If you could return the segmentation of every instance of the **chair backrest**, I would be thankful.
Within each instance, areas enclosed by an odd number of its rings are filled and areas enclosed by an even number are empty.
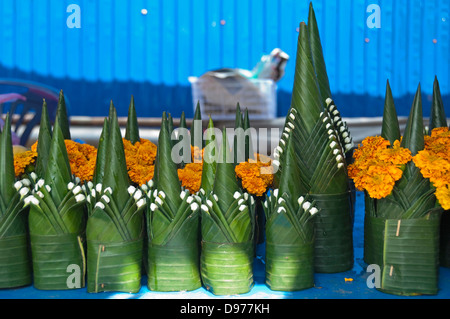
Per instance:
[[[50,120],[53,124],[56,114],[57,105],[59,98],[59,90],[43,84],[24,80],[0,78],[0,87],[7,87],[9,91],[13,90],[22,91],[26,91],[19,94],[26,99],[16,99],[14,102],[0,103],[0,114],[4,114],[8,111],[12,117],[13,123],[13,129],[15,133],[19,135],[20,141],[20,145],[26,145],[33,129],[40,124],[43,100],[46,100]],[[69,112],[70,109],[70,104],[66,95],[65,97],[66,107]],[[9,109],[4,108],[5,104],[9,104]],[[7,93],[20,93],[18,92],[4,92]]]

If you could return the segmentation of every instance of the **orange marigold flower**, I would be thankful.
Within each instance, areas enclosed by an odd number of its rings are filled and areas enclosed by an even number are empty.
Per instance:
[[[123,138],[123,142],[126,160],[126,162],[129,178],[130,176],[131,181],[139,185],[143,185],[153,178],[154,172],[154,162],[156,158],[157,148],[155,144],[148,140],[142,138],[133,145],[129,140]]]
[[[273,168],[271,165],[270,158],[263,156],[259,154],[255,154],[256,156],[256,160],[250,158],[248,161],[239,163],[235,168],[235,171],[238,178],[241,179],[242,187],[248,191],[251,194],[258,196],[262,196],[266,192],[267,188],[271,186],[273,182]]]
[[[447,186],[439,187],[436,190],[436,196],[440,204],[444,210],[450,210],[450,192],[449,185],[445,185]]]
[[[94,173],[96,164],[97,150],[94,146],[87,144],[80,143],[70,140],[65,140],[65,143],[68,155],[70,167],[73,175],[80,178],[82,184],[86,181],[92,181]]]
[[[178,170],[178,176],[184,188],[189,190],[190,193],[193,194],[197,193],[200,189],[201,185],[202,173],[203,163],[187,163],[184,168]]]
[[[37,156],[37,152],[31,150],[29,151],[22,152],[16,153],[14,155],[14,164],[15,176],[18,177],[25,173],[25,170],[27,166],[34,164]]]

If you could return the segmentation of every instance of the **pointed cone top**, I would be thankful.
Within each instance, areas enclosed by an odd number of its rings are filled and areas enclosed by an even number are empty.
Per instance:
[[[108,156],[107,155],[107,147],[108,141],[107,141],[109,134],[109,122],[106,117],[104,120],[102,131],[100,136],[98,145],[97,154],[96,164],[94,172],[93,181],[94,185],[99,183],[103,184],[103,177],[105,172],[105,168]]]
[[[447,127],[447,120],[443,103],[441,95],[439,83],[437,77],[435,77],[433,88],[433,96],[430,117],[430,126],[429,128],[430,132],[435,128],[443,127]]]
[[[59,120],[60,128],[63,134],[64,139],[71,139],[70,128],[70,126],[68,116],[65,99],[64,94],[62,90],[60,90],[56,116]]]
[[[195,140],[195,134],[196,136],[195,127],[197,122],[195,121],[200,121],[202,120],[201,116],[200,103],[198,102],[196,107],[193,119],[190,130],[191,138],[191,145],[194,146],[196,141]]]
[[[235,114],[235,128],[243,127],[242,119],[242,115],[240,105],[241,104],[237,103]]]
[[[61,119],[57,117],[53,129],[47,165],[44,177],[45,183],[50,186],[52,190],[51,195],[57,207],[60,204],[67,192],[67,184],[72,181],[72,175],[67,151],[59,120]]]
[[[210,116],[207,131],[206,142],[204,154],[201,184],[201,188],[208,194],[213,190],[215,177],[216,167],[216,153],[218,153],[217,143],[216,138],[214,131],[214,125],[212,120]]]
[[[303,21],[300,26],[298,41],[296,63],[291,105],[296,110],[299,115],[306,132],[311,133],[315,125],[320,118],[320,114],[324,109],[324,105],[321,97],[316,75],[312,61],[311,50],[309,42],[308,29],[305,23]]]
[[[52,137],[52,132],[48,110],[47,104],[44,98],[43,102],[41,118],[40,122],[38,138],[37,151],[38,155],[36,159],[35,170],[36,173],[39,178],[43,178],[45,173],[49,155],[49,151]]]
[[[139,131],[139,127],[137,117],[134,100],[134,96],[131,96],[131,99],[128,112],[127,125],[126,123],[125,139],[129,140],[133,145],[137,142],[140,141]]]
[[[113,108],[109,120],[109,133],[106,140],[107,144],[106,148],[107,160],[104,168],[103,179],[103,188],[111,187],[112,191],[112,196],[121,212],[129,196],[127,190],[130,184],[126,163],[124,147],[120,128],[117,117],[117,113],[113,106]]]
[[[399,125],[397,113],[396,111],[392,93],[390,86],[389,81],[387,81],[386,88],[385,100],[383,117],[382,128],[381,136],[386,139],[390,141],[392,146],[395,140],[400,140],[401,136],[401,133]]]
[[[183,110],[180,117],[180,123],[179,127],[182,128],[187,128],[186,120],[185,116],[185,112]]]
[[[173,212],[176,212],[181,202],[180,196],[181,186],[178,176],[176,163],[172,160],[172,144],[169,133],[168,126],[168,122],[165,111],[163,114],[161,127],[158,140],[157,157],[157,161],[155,165],[155,174],[157,174],[157,183],[156,188],[161,191],[166,195],[166,201]]]
[[[254,159],[254,155],[253,142],[251,138],[251,136],[246,136],[248,135],[245,136],[246,142],[245,140],[246,146],[245,161],[246,161],[250,158]],[[250,125],[250,123],[248,109],[246,108],[244,113],[243,126],[244,131],[245,131],[251,128]]]
[[[7,113],[2,133],[0,139],[0,192],[2,199],[4,203],[9,203],[16,192],[14,188],[15,177],[14,166],[14,159],[12,143],[11,126],[11,122],[9,113]]]
[[[402,139],[401,146],[409,149],[414,157],[419,151],[424,150],[424,134],[423,115],[422,110],[421,87],[419,83],[408,119],[403,137]]]
[[[308,29],[310,45],[311,49],[312,59],[316,73],[322,99],[323,102],[328,98],[332,98],[326,67],[326,64],[324,59],[322,46],[317,22],[313,6],[311,1],[309,8],[308,23]]]
[[[222,211],[227,211],[228,208],[234,200],[233,196],[235,192],[240,190],[236,176],[235,169],[235,165],[233,159],[233,154],[229,146],[228,139],[226,133],[226,129],[223,129],[222,136],[222,145],[220,145],[218,157],[218,162],[216,168],[216,172],[214,184],[213,191],[219,198],[219,202],[218,203]]]

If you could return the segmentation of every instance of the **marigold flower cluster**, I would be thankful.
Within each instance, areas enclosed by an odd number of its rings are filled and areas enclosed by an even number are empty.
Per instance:
[[[353,179],[356,188],[361,191],[366,191],[371,198],[380,199],[390,195],[396,182],[402,177],[403,173],[404,165],[412,159],[411,151],[400,146],[400,141],[395,141],[392,146],[389,141],[379,136],[365,138],[355,151],[353,156],[355,161],[348,167],[349,177]]]
[[[269,158],[259,154],[256,154],[256,159],[249,159],[248,161],[239,163],[236,167],[235,170],[237,177],[241,180],[242,186],[249,193],[259,197],[263,195],[266,191],[272,184],[273,180],[273,168],[271,162]]]
[[[128,174],[132,182],[133,182],[140,186],[146,183],[152,179],[154,174],[154,163],[156,158],[157,148],[155,144],[148,140],[142,138],[133,145],[129,140],[123,138],[124,149],[125,153]]]
[[[37,152],[32,150],[27,151],[14,153],[14,163],[15,177],[19,177],[24,174],[27,167],[34,164],[37,157]]]
[[[81,183],[92,181],[95,169],[96,163],[97,154],[97,150],[94,146],[87,144],[83,143],[79,143],[71,140],[65,140],[65,143],[68,155],[70,167],[73,175],[80,178]]]
[[[449,128],[445,127],[433,129],[430,136],[425,136],[425,148],[412,158],[416,166],[420,169],[423,176],[429,179],[436,189],[436,196],[441,206],[446,210],[450,210],[450,192],[449,188],[450,184],[450,135]]]

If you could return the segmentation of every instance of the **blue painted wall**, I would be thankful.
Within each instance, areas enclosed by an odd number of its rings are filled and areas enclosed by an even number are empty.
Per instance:
[[[107,115],[109,102],[112,98],[120,115],[126,115],[130,97],[134,95],[139,116],[159,117],[164,109],[178,117],[183,109],[188,116],[192,116],[191,93],[188,77],[201,75],[208,70],[225,67],[252,69],[262,55],[278,46],[291,56],[284,78],[278,84],[278,115],[284,116],[289,106],[294,74],[295,57],[299,22],[307,20],[309,0],[29,0],[0,0],[0,77],[13,77],[42,82],[64,90],[72,103],[71,115]],[[423,89],[424,115],[428,114],[434,76],[438,76],[448,117],[450,114],[450,0],[313,0],[322,38],[322,42],[333,94],[344,116],[381,116],[386,80],[390,80],[400,115],[407,115],[419,82]],[[81,28],[68,28],[66,7],[71,4],[78,4],[81,9]],[[365,22],[370,14],[365,11],[370,4],[378,4],[381,10],[381,28],[370,29]],[[142,14],[142,9],[147,9],[147,14]]]

